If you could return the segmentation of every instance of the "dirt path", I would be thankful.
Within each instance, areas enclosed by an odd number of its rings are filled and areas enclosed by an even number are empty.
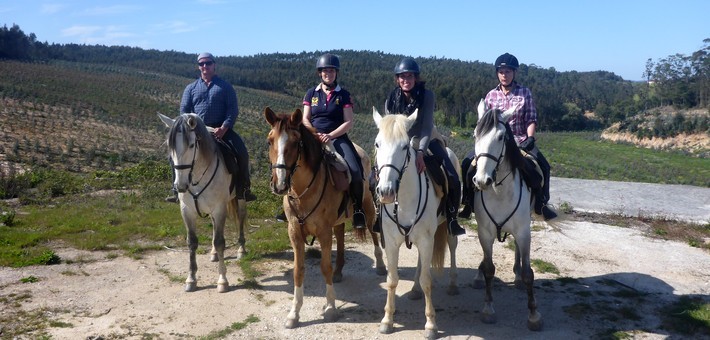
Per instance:
[[[42,309],[49,319],[72,325],[67,327],[52,327],[46,330],[54,339],[101,338],[141,339],[147,337],[166,339],[199,337],[222,330],[253,315],[259,320],[225,337],[252,339],[388,339],[421,338],[424,324],[423,301],[411,301],[402,296],[412,287],[416,252],[402,247],[395,332],[389,336],[377,333],[386,295],[383,285],[385,278],[374,273],[372,244],[349,243],[343,282],[335,285],[341,319],[328,325],[321,320],[320,311],[325,302],[323,281],[315,258],[307,259],[305,293],[300,329],[288,330],[283,327],[292,298],[291,252],[275,254],[258,279],[263,289],[248,289],[241,280],[240,268],[232,261],[227,268],[232,290],[222,294],[216,292],[216,266],[208,261],[208,255],[199,255],[199,291],[185,294],[181,282],[170,281],[169,275],[184,280],[188,261],[186,249],[153,252],[138,260],[95,252],[80,252],[69,249],[57,251],[62,259],[74,261],[70,264],[0,270],[0,286],[3,303],[26,292],[32,297],[22,301],[22,309],[29,311]],[[576,339],[598,337],[611,331],[630,331],[640,338],[666,338],[670,334],[660,326],[659,309],[682,295],[710,298],[710,253],[681,243],[651,239],[635,230],[581,222],[567,222],[560,225],[561,233],[544,227],[533,235],[532,258],[551,262],[561,274],[536,273],[536,297],[545,322],[542,332],[529,332],[526,327],[526,296],[511,285],[513,252],[498,242],[493,250],[497,267],[494,299],[499,321],[493,325],[483,324],[479,319],[483,301],[483,291],[471,288],[482,255],[477,237],[471,232],[460,240],[458,252],[460,296],[449,296],[444,292],[448,281],[448,270],[435,278],[434,299],[440,338],[467,339]],[[38,278],[36,283],[21,283],[20,279],[31,276]]]

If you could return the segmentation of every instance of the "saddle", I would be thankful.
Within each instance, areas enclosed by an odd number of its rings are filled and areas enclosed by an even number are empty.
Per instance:
[[[428,176],[432,179],[432,183],[436,196],[440,198],[445,197],[448,193],[448,181],[444,171],[443,167],[435,157],[428,151],[424,154],[424,160]],[[442,199],[438,208],[436,213],[441,214],[446,211],[446,199]]]
[[[338,191],[348,191],[351,180],[352,180],[348,165],[344,158],[334,150],[332,143],[328,143],[323,146],[324,158],[331,182]]]
[[[236,156],[234,151],[231,146],[221,139],[215,138],[215,139],[223,157],[226,168],[231,175],[231,179],[229,189],[229,193],[236,193],[236,186],[239,180],[237,175],[238,171],[238,165]]]

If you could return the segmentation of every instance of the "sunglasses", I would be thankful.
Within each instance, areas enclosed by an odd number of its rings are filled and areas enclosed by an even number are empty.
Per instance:
[[[210,61],[206,61],[208,62],[201,62],[197,64],[202,67],[206,66],[210,66],[214,64],[214,62]]]

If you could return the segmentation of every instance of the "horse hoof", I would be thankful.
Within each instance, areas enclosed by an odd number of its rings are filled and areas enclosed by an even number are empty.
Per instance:
[[[218,284],[217,289],[219,294],[220,293],[224,293],[229,291],[229,284],[227,283],[223,283],[225,284]]]
[[[332,307],[328,308],[326,308],[323,313],[323,317],[325,322],[332,322],[337,321],[338,317],[338,313],[336,309]]]
[[[288,329],[293,329],[298,327],[299,325],[299,320],[297,319],[289,319],[286,321],[285,328]]]
[[[332,279],[334,283],[337,283],[342,282],[343,277],[342,274],[343,273],[334,273]]]
[[[485,281],[481,280],[474,280],[473,283],[473,288],[476,289],[484,289],[485,287]]]
[[[419,300],[423,297],[423,293],[420,291],[414,290],[410,290],[406,295],[409,300]]]
[[[482,313],[481,316],[481,321],[486,324],[493,324],[497,322],[497,318],[495,314],[488,314]]]
[[[195,291],[197,287],[196,283],[186,283],[184,289],[185,292],[193,292]]]
[[[458,286],[454,285],[450,285],[447,289],[447,294],[451,296],[458,295],[459,295],[460,292],[459,291]]]
[[[387,271],[385,267],[377,267],[376,270],[376,274],[380,276],[382,276],[387,275]]]
[[[380,324],[379,331],[379,333],[384,334],[391,334],[393,331],[393,325],[387,324]]]
[[[437,337],[437,333],[438,333],[436,329],[432,330],[425,330],[425,339],[432,340],[436,339]]]
[[[213,262],[218,262],[218,258],[217,254],[211,254],[210,261]]]
[[[543,325],[543,321],[540,313],[535,313],[535,315],[534,316],[529,318],[527,324],[528,329],[532,331],[539,331],[542,329]]]

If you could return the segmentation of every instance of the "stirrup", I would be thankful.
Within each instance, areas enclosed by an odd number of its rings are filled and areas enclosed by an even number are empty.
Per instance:
[[[366,228],[365,217],[365,216],[364,212],[360,209],[356,210],[353,214],[353,227],[357,229],[361,229]]]

